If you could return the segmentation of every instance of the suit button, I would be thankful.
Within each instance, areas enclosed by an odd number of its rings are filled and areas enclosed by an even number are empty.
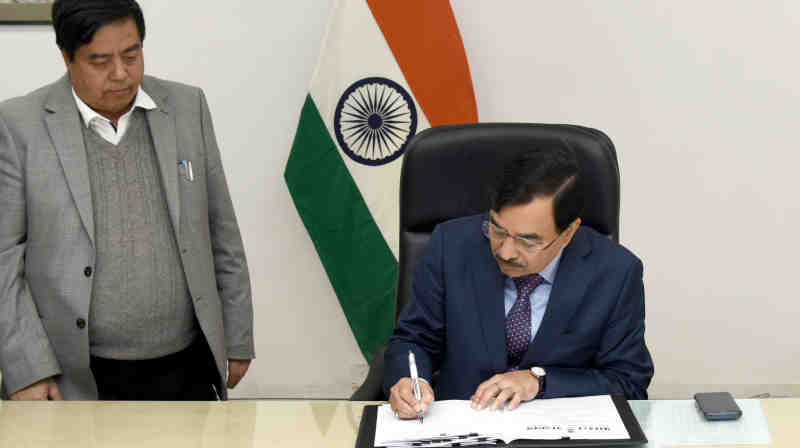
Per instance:
[[[78,329],[84,329],[86,325],[86,321],[82,318],[78,318],[76,321],[76,325]]]
[[[86,277],[90,277],[91,276],[93,271],[91,266],[86,266],[84,270],[84,274]]]

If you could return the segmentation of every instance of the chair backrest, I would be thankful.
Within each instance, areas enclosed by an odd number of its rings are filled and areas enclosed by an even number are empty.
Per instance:
[[[557,145],[570,145],[577,155],[581,170],[581,187],[586,191],[586,207],[582,215],[582,223],[618,241],[620,198],[619,170],[615,148],[609,138],[601,131],[576,125],[503,123],[480,123],[474,124],[431,128],[417,134],[407,148],[402,167],[400,193],[400,241],[396,317],[411,297],[411,282],[417,262],[426,247],[432,231],[437,224],[450,219],[484,212],[489,209],[489,188],[497,178],[506,162],[527,149]]]

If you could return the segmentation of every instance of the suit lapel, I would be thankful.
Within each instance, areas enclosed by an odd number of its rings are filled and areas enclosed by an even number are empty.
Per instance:
[[[146,111],[146,115],[154,145],[155,152],[158,160],[162,183],[167,200],[170,216],[177,241],[180,241],[180,204],[178,188],[177,149],[177,141],[175,125],[175,114],[167,100],[167,93],[145,77],[141,87],[152,97],[158,108]]]
[[[503,294],[505,278],[492,255],[488,240],[482,237],[477,249],[475,270],[472,276],[473,282],[472,289],[475,293],[476,304],[489,357],[492,361],[492,366],[495,372],[499,373],[506,369],[505,321],[504,298]]]
[[[568,246],[564,250],[541,325],[522,360],[520,365],[532,365],[542,360],[553,345],[557,344],[559,337],[586,296],[589,281],[593,277],[588,270],[592,268],[585,258],[591,251],[591,245],[584,230],[579,228]]]
[[[52,142],[60,161],[70,190],[90,241],[94,244],[94,229],[91,187],[89,178],[87,157],[82,132],[83,123],[72,95],[70,78],[66,75],[57,82],[45,103],[45,108],[49,113],[44,117]]]

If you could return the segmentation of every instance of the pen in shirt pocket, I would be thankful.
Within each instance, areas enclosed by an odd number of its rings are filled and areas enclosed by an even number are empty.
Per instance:
[[[194,176],[191,161],[187,160],[180,160],[178,163],[179,167],[182,168],[184,176],[188,181],[194,181]]]

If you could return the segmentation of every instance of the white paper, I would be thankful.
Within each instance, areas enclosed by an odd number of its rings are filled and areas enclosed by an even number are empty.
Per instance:
[[[598,396],[537,400],[521,404],[518,408],[512,411],[503,410],[493,411],[486,409],[479,411],[473,410],[469,400],[451,400],[434,402],[424,416],[424,423],[420,424],[418,420],[401,420],[395,417],[388,403],[379,407],[377,416],[375,446],[404,447],[413,443],[417,446],[449,446],[453,443],[466,444],[471,442],[484,443],[498,439],[506,443],[520,439],[546,439],[553,440],[568,437],[572,439],[628,439],[629,435],[610,396]]]

